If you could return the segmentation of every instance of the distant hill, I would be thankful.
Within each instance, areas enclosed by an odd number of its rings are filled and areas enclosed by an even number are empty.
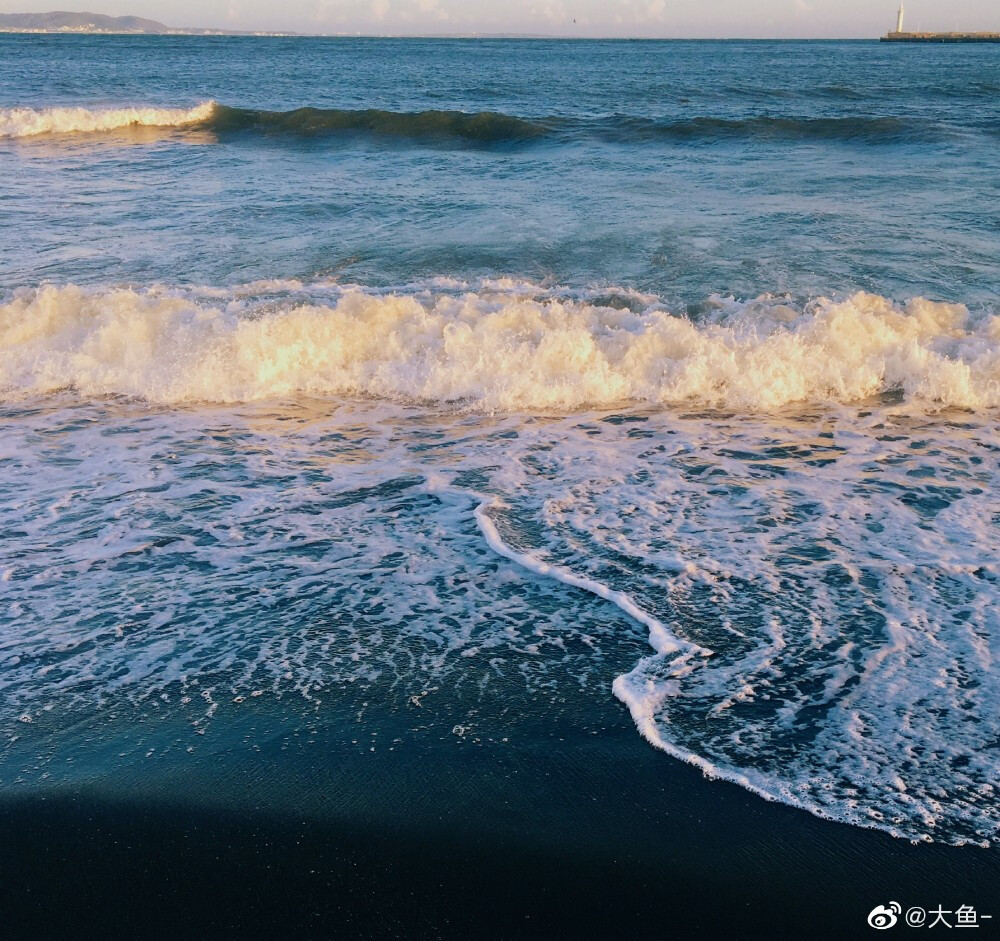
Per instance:
[[[85,12],[70,12],[58,11],[45,13],[0,14],[0,32],[16,31],[64,33],[112,33],[184,35],[265,35],[288,36],[295,33],[250,33],[231,30],[198,28],[174,28],[153,20],[132,16],[114,16]]]
[[[159,22],[134,16],[125,16],[117,17],[85,12],[49,12],[45,13],[0,14],[0,28],[13,29],[60,31],[159,33],[173,32],[170,28]]]

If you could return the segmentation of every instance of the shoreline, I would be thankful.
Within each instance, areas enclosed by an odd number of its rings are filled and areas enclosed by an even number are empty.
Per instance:
[[[783,804],[771,803],[725,781],[711,779],[647,745],[616,701],[592,697],[583,723],[572,699],[554,716],[544,709],[507,718],[512,745],[448,732],[455,703],[445,698],[417,739],[371,752],[344,709],[334,724],[310,730],[313,740],[279,748],[293,726],[260,700],[255,714],[231,725],[223,715],[204,745],[216,749],[201,768],[187,768],[182,759],[154,768],[133,758],[125,773],[87,774],[62,784],[7,787],[0,801],[0,902],[12,939],[48,934],[148,935],[150,924],[221,937],[273,937],[287,931],[320,938],[342,930],[358,937],[543,937],[558,932],[584,937],[670,930],[683,937],[845,938],[867,929],[864,920],[873,906],[896,899],[905,907],[970,904],[983,913],[1000,915],[1000,854],[995,849],[907,843],[885,833],[827,821]],[[379,743],[415,721],[390,709],[377,721]],[[242,732],[268,728],[252,750]],[[138,729],[141,742],[151,742],[150,729]]]

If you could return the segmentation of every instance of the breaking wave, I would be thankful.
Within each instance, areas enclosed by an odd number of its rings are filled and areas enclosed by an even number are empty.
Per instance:
[[[210,100],[188,109],[140,107],[93,109],[78,107],[55,107],[42,109],[22,108],[0,109],[0,138],[20,138],[48,134],[92,133],[109,131],[129,127],[162,127],[198,124],[210,119],[216,107]]]
[[[305,107],[284,111],[232,107],[209,101],[184,109],[137,107],[94,109],[71,107],[0,109],[0,138],[17,138],[51,134],[94,133],[136,127],[192,127],[221,134],[260,134],[270,136],[314,137],[353,134],[425,143],[434,142],[486,147],[545,141],[599,140],[608,143],[636,143],[662,141],[679,144],[707,144],[729,140],[816,141],[879,144],[935,141],[948,136],[948,130],[941,125],[895,116],[806,117],[758,115],[741,118],[702,116],[681,120],[618,114],[588,118],[553,116],[529,118],[493,112],[472,113],[453,110],[402,112],[377,109],[327,109]]]
[[[703,403],[721,407],[766,411],[797,402],[851,402],[890,392],[923,407],[997,408],[1000,404],[1000,316],[918,298],[901,307],[882,296],[860,293],[840,302],[820,298],[800,309],[767,297],[753,302],[714,301],[698,320],[669,313],[655,297],[630,293],[627,305],[608,295],[563,294],[501,282],[468,288],[410,290],[398,294],[335,286],[309,291],[289,281],[231,290],[204,289],[43,287],[20,291],[0,307],[0,389],[8,399],[72,389],[84,396],[123,395],[162,403],[263,400],[298,395],[363,395],[406,401],[431,401],[490,411],[569,409],[631,401],[655,404]]]

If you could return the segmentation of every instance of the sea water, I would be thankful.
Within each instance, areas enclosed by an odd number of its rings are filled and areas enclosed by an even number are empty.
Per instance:
[[[112,778],[130,709],[174,710],[198,737],[220,714],[256,703],[302,703],[314,716],[375,689],[391,689],[416,708],[435,689],[464,689],[470,713],[490,689],[521,690],[542,723],[568,683],[602,702],[616,695],[652,746],[771,799],[912,839],[990,845],[1000,840],[1000,614],[1000,61],[996,47],[899,48],[871,43],[458,41],[33,35],[0,37],[0,785],[12,789],[62,775],[85,717],[111,715],[100,772]]]

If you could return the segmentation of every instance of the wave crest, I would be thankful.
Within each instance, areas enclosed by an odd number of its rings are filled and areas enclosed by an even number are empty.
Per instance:
[[[934,141],[948,135],[944,127],[909,118],[858,116],[816,118],[758,115],[740,118],[701,116],[679,120],[622,114],[588,118],[557,116],[526,118],[495,112],[470,113],[452,110],[398,112],[379,109],[326,109],[306,107],[285,111],[232,107],[207,101],[190,108],[131,107],[96,109],[69,107],[0,109],[0,138],[17,138],[51,134],[93,133],[133,127],[192,127],[221,134],[259,134],[271,136],[314,137],[350,134],[393,138],[421,143],[438,142],[486,147],[547,141],[593,140],[608,143],[665,143],[694,145],[746,140],[764,140],[779,143],[806,141],[877,144]]]
[[[0,308],[0,389],[10,398],[72,388],[83,395],[126,395],[157,402],[227,402],[295,396],[360,394],[401,400],[458,403],[476,409],[507,411],[611,405],[628,400],[660,404],[699,402],[722,407],[766,411],[797,402],[849,402],[892,391],[915,403],[978,409],[1000,407],[1000,316],[971,314],[964,306],[917,299],[902,307],[881,296],[861,293],[840,302],[819,299],[801,311],[775,301],[723,302],[702,323],[670,314],[654,301],[639,312],[551,294],[486,289],[451,293],[378,294],[354,288],[335,289],[323,302],[248,298],[238,290],[191,292],[46,286],[20,293]]]
[[[49,134],[90,133],[108,131],[128,127],[164,127],[189,125],[207,121],[212,115],[216,106],[209,100],[189,109],[138,107],[95,109],[79,107],[54,107],[42,109],[22,108],[0,109],[0,138],[18,138]]]
[[[541,124],[505,114],[490,112],[469,113],[457,111],[431,110],[416,112],[397,112],[375,109],[356,110],[322,109],[307,107],[286,111],[269,111],[216,106],[208,123],[211,129],[221,132],[256,130],[276,134],[316,135],[340,132],[353,132],[414,139],[433,138],[454,139],[485,144],[524,141],[546,136],[547,128]]]
[[[679,142],[710,142],[730,139],[745,140],[854,142],[874,144],[889,144],[909,141],[922,142],[939,140],[943,129],[922,122],[896,117],[847,116],[841,117],[801,117],[758,115],[746,118],[731,119],[703,116],[677,122],[659,122],[650,120],[622,119],[622,123],[638,138],[663,138]],[[621,134],[625,127],[614,129]]]
[[[351,133],[425,141],[454,141],[483,145],[522,143],[550,140],[592,139],[609,143],[649,143],[658,141],[693,144],[755,139],[788,142],[815,140],[846,143],[857,141],[874,144],[939,139],[942,129],[904,118],[856,116],[825,118],[776,117],[764,115],[733,119],[706,116],[677,120],[620,114],[591,118],[552,116],[529,119],[496,112],[471,113],[442,110],[399,112],[374,109],[356,110],[301,108],[288,111],[255,110],[217,105],[204,126],[219,133],[256,132],[273,135],[315,136]]]

